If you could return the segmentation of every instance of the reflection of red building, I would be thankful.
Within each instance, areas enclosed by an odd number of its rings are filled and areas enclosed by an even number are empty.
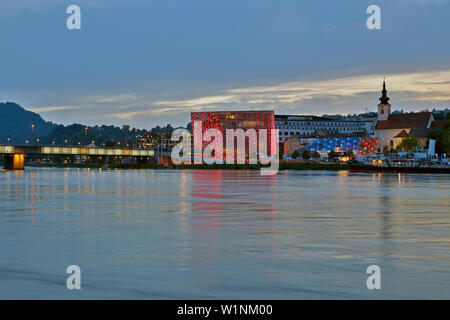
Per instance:
[[[226,149],[226,129],[241,129],[245,131],[249,129],[253,129],[256,131],[258,139],[255,143],[261,140],[259,129],[267,129],[267,152],[270,156],[276,153],[275,148],[272,148],[272,135],[273,133],[271,129],[275,129],[275,124],[274,111],[216,111],[214,112],[191,112],[191,119],[193,125],[195,121],[202,121],[202,137],[206,130],[214,128],[220,131],[223,137],[223,148]],[[194,139],[199,137],[200,133],[194,131]],[[203,148],[211,143],[208,141],[203,141]],[[248,142],[246,142],[246,146],[248,147]]]

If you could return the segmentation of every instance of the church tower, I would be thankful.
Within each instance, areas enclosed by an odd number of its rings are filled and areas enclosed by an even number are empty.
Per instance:
[[[382,96],[378,99],[380,100],[380,104],[378,104],[378,121],[382,121],[387,120],[391,112],[391,103],[390,105],[388,101],[391,99],[387,96],[386,84],[384,79],[383,84]]]

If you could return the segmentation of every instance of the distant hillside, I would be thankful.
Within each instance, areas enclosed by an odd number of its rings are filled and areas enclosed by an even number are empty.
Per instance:
[[[11,143],[20,144],[25,144],[25,140],[31,140],[32,134],[31,124],[34,124],[34,138],[48,135],[54,127],[53,123],[43,120],[41,116],[33,112],[26,110],[16,103],[7,102],[5,103],[0,103],[0,143],[5,144],[9,137]]]

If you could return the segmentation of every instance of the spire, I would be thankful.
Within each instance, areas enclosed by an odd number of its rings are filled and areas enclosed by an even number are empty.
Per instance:
[[[385,80],[384,78],[383,85],[382,95],[379,99],[382,105],[383,104],[388,104],[388,102],[390,99],[387,95],[387,93]]]

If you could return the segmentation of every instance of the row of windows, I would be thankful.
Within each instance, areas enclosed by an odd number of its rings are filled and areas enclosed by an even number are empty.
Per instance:
[[[329,130],[329,128],[317,128],[313,130],[314,129],[294,128],[288,128],[291,129],[298,129],[302,130],[303,133],[313,133],[318,130]],[[348,131],[358,131],[361,129],[359,128],[339,128],[337,129],[339,132]],[[301,132],[284,131],[280,131],[280,134],[283,134],[288,135],[289,133],[292,135],[296,134],[299,135],[300,133]],[[282,127],[281,129],[283,129]]]
[[[299,122],[276,122],[277,127],[278,126],[283,125],[304,125],[323,126],[335,126],[333,127],[342,126],[359,126],[363,125],[363,123],[355,122],[316,122],[318,123],[312,122],[303,122],[297,121]]]
[[[300,130],[315,129],[320,127],[318,126],[310,126],[306,127],[292,126],[284,127],[286,126],[275,126],[279,129],[302,129]],[[341,126],[336,127],[328,126],[330,127],[322,126],[321,128],[322,130],[322,127],[337,129],[344,128]],[[355,128],[359,128],[362,126],[351,125],[353,126],[345,126],[348,127]]]

